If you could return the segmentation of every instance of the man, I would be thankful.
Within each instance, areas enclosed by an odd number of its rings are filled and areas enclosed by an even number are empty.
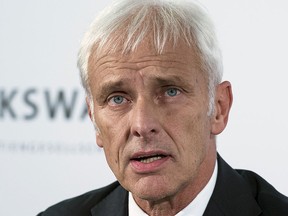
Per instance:
[[[117,2],[98,16],[85,36],[79,54],[79,65],[83,85],[86,91],[89,114],[96,130],[97,144],[104,149],[107,161],[118,181],[108,186],[62,202],[51,207],[39,215],[45,216],[126,215],[221,215],[245,216],[260,215],[288,215],[288,199],[277,191],[262,178],[249,171],[233,170],[216,152],[216,136],[225,129],[232,102],[232,94],[231,85],[228,81],[222,82],[222,64],[221,55],[211,21],[199,6],[191,2],[151,0],[122,0]]]

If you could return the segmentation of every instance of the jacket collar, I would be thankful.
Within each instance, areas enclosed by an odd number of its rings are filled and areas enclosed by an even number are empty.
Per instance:
[[[91,212],[92,216],[116,216],[114,215],[121,216],[128,216],[128,193],[122,186],[118,186],[116,189],[111,192],[108,196],[95,206],[91,209]]]
[[[227,216],[231,215],[236,216],[258,216],[261,214],[261,210],[256,201],[253,195],[249,186],[239,174],[233,169],[218,155],[218,175],[216,183],[215,188],[203,216]]]

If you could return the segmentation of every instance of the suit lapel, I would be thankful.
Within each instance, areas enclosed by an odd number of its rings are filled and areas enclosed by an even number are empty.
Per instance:
[[[128,216],[128,193],[122,186],[118,186],[116,189],[111,192],[108,196],[95,206],[91,209],[91,212],[92,216],[116,216],[114,215],[121,216]]]
[[[261,210],[256,201],[253,195],[249,186],[239,174],[234,170],[218,155],[218,175],[216,185],[211,198],[205,211],[203,216],[231,216],[229,215],[238,216],[258,216],[261,214]]]

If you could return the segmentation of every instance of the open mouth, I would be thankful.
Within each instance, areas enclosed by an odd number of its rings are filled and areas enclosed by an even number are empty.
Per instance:
[[[131,160],[135,160],[139,162],[144,163],[146,164],[151,163],[155,161],[160,160],[163,158],[168,157],[165,155],[160,154],[158,155],[142,156],[136,157],[138,158],[134,158]]]

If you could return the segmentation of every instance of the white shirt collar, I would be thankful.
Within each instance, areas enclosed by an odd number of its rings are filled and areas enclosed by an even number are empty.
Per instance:
[[[178,213],[177,212],[176,216],[201,216],[203,215],[206,208],[211,197],[216,184],[218,169],[218,165],[217,161],[216,161],[213,173],[208,183],[207,184],[191,203]],[[136,203],[132,196],[132,195],[129,191],[129,215],[132,216],[148,216]]]

